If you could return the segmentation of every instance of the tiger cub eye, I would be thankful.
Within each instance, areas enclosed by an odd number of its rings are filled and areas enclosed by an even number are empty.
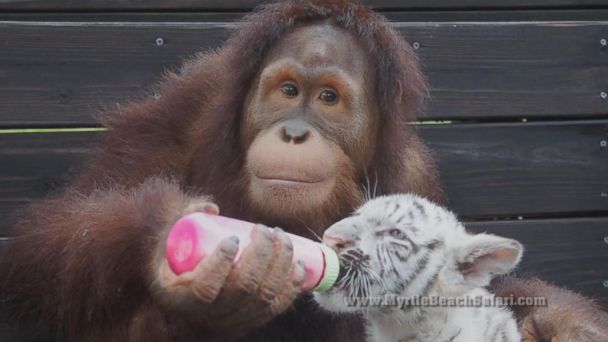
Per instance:
[[[397,239],[404,239],[406,235],[405,234],[404,232],[398,229],[394,228],[389,231],[389,235]]]

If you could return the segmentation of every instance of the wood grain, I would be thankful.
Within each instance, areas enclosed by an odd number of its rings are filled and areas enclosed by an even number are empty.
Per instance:
[[[266,2],[261,0],[226,0],[222,1],[206,0],[176,0],[172,1],[150,0],[89,0],[85,1],[73,0],[44,1],[40,0],[0,0],[0,10],[48,10],[91,11],[142,10],[148,11],[156,10],[249,10],[260,4]],[[446,0],[412,0],[408,1],[396,0],[367,0],[363,2],[377,9],[477,9],[498,8],[502,9],[525,8],[584,8],[607,7],[605,1],[599,0],[501,0],[460,0],[456,1]]]
[[[608,140],[608,119],[595,121],[533,122],[514,124],[466,124],[422,126],[419,131],[435,152],[438,160],[442,183],[447,193],[452,208],[461,215],[468,217],[565,215],[588,212],[608,212],[608,148],[602,146],[602,141]]]
[[[518,22],[442,23],[398,22],[394,24],[411,43],[415,43],[432,87],[432,98],[425,119],[461,119],[494,120],[527,117],[608,117],[608,100],[601,98],[600,93],[608,87],[608,47],[601,47],[600,40],[608,29],[608,21],[598,22]],[[162,77],[163,71],[178,68],[182,60],[199,51],[217,46],[228,36],[234,25],[230,23],[166,22],[0,22],[0,40],[2,47],[0,58],[0,126],[70,126],[95,124],[92,116],[105,108],[111,109],[146,94],[145,90]],[[157,44],[157,38],[162,38],[162,44]]]

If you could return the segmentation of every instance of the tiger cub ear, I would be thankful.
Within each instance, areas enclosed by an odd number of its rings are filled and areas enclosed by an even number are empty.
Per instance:
[[[476,287],[489,285],[491,279],[496,275],[506,274],[515,268],[522,256],[523,250],[522,244],[515,240],[488,234],[479,234],[475,235],[468,235],[456,250],[454,254],[455,260],[455,270],[465,283]]]

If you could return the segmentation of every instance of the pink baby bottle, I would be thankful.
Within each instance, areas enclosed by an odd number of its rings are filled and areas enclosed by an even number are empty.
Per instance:
[[[241,242],[234,262],[238,261],[243,249],[251,242],[250,233],[255,224],[248,222],[220,216],[201,213],[193,213],[183,217],[174,224],[169,233],[166,244],[166,256],[172,270],[178,275],[193,270],[198,263],[213,252],[220,241],[231,236],[237,236]],[[293,263],[303,260],[306,270],[306,276],[303,286],[303,291],[325,291],[331,288],[337,280],[339,272],[339,259],[334,250],[320,243],[295,235],[287,233],[293,245]]]

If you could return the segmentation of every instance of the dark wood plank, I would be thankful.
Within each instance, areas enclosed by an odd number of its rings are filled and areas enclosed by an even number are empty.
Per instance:
[[[605,61],[608,51],[600,45],[600,40],[593,37],[608,26],[607,22],[591,23],[477,23],[422,25],[402,23],[395,24],[410,42],[420,44],[419,53],[432,88],[429,116],[433,118],[468,118],[483,119],[488,118],[566,116],[577,115],[604,116],[607,112],[608,102],[599,95],[605,84],[604,80],[608,78],[608,65]]]
[[[394,24],[411,42],[415,42],[432,86],[432,97],[427,119],[497,119],[527,117],[607,117],[608,99],[601,99],[600,92],[606,90],[608,47],[601,47],[600,40],[608,29],[608,21],[598,22],[555,22],[409,23],[402,22]],[[143,94],[145,89],[161,77],[163,70],[177,68],[181,60],[198,51],[217,46],[227,37],[234,25],[230,23],[163,22],[0,22],[0,39],[3,43],[0,58],[0,125],[9,126],[89,125],[93,123],[92,115],[103,108],[112,107]],[[163,39],[163,45],[155,44],[158,37]]]
[[[457,23],[468,22],[546,22],[567,21],[572,22],[605,21],[608,16],[608,7],[606,8],[578,9],[574,10],[566,8],[548,10],[526,9],[510,10],[506,11],[497,9],[487,10],[468,9],[464,10],[439,10],[433,9],[409,11],[378,11],[392,22],[439,22],[446,23],[453,22]],[[44,11],[0,11],[0,21],[16,21],[27,22],[31,21],[44,22],[141,22],[157,21],[186,23],[184,22],[234,22],[240,20],[250,12],[244,11],[189,11],[185,12],[161,11],[136,11],[104,12],[88,11],[82,12],[64,11],[51,13]]]
[[[53,133],[49,134],[0,134],[0,237],[14,215],[30,201],[43,198],[58,190],[69,181],[79,164],[90,152],[91,148],[98,139],[100,135],[87,133]]]
[[[491,216],[512,216],[563,215],[580,212],[608,212],[608,148],[600,146],[608,139],[608,120],[597,121],[545,122],[510,124],[477,124],[431,125],[420,127],[420,132],[431,148],[436,151],[442,181],[452,208],[461,215],[468,217]]]
[[[421,134],[435,151],[439,162],[441,177],[452,208],[464,218],[503,217],[534,217],[542,215],[580,215],[586,213],[608,213],[608,148],[601,147],[601,141],[608,139],[608,120],[545,123],[424,125],[419,127]],[[2,222],[18,208],[32,199],[42,198],[65,183],[70,177],[70,172],[87,153],[89,148],[98,138],[99,134],[75,133],[53,133],[55,134],[0,135],[0,237],[3,230]]]
[[[605,265],[608,261],[608,244],[605,239],[608,239],[608,217],[592,218],[554,219],[513,221],[473,222],[466,223],[467,228],[475,232],[487,232],[516,239],[522,242],[525,248],[524,257],[517,272],[522,278],[536,277],[573,290],[583,294],[598,299],[608,306],[608,288],[604,287],[604,281],[608,281],[608,269]]]
[[[101,24],[79,23],[39,25],[40,24],[0,24],[0,40],[5,42],[0,60],[0,122],[17,125],[21,124],[63,126],[95,123],[92,116],[109,107],[115,109],[118,103],[144,95],[144,88],[151,85],[161,78],[165,70],[179,67],[180,60],[200,51],[216,46],[229,35],[228,24],[202,24],[192,23],[187,25],[154,23],[105,23]],[[164,40],[161,46],[156,41],[158,37]]]
[[[8,238],[4,237],[0,237],[0,259],[1,259],[5,257],[5,248],[7,244],[8,240]]]
[[[222,1],[206,0],[179,0],[170,2],[158,0],[90,0],[86,1],[72,0],[63,0],[50,2],[41,0],[1,0],[0,5],[0,10],[39,10],[100,11],[131,10],[236,10],[242,11],[251,9],[266,1],[258,0],[226,0]],[[565,7],[572,8],[607,7],[605,1],[599,0],[511,0],[507,1],[495,0],[461,0],[457,1],[443,0],[430,1],[420,0],[403,1],[399,0],[364,0],[363,2],[377,9],[451,9],[488,8],[546,8]]]

